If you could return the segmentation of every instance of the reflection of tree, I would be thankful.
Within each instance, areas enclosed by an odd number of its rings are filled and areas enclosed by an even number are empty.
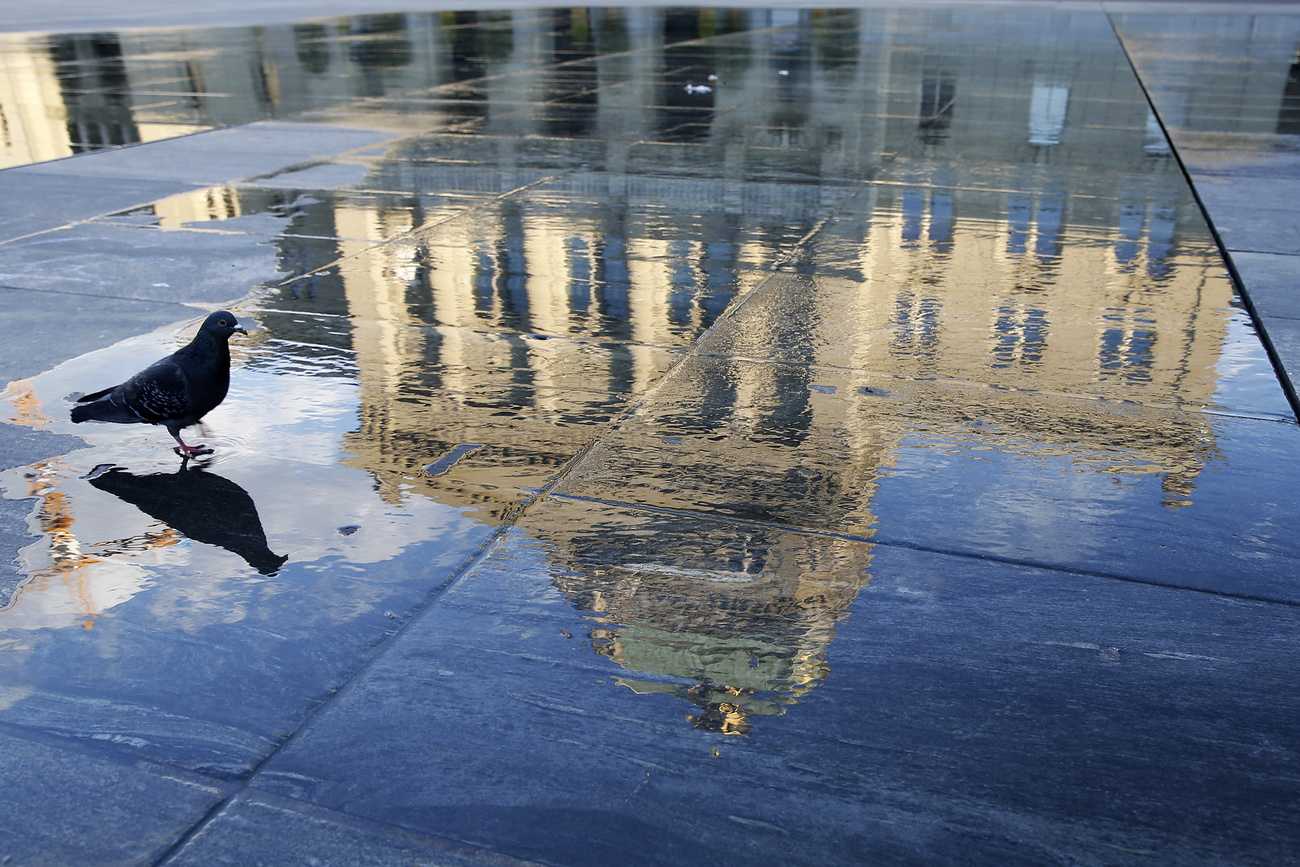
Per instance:
[[[810,26],[812,43],[819,66],[829,72],[838,72],[842,75],[851,74],[859,59],[858,53],[861,37],[859,27],[860,17],[856,10],[847,9],[816,10],[810,13],[811,19]]]
[[[292,26],[297,59],[306,71],[313,74],[322,74],[328,70],[330,63],[329,34],[324,25],[316,23],[305,23]]]
[[[619,682],[640,694],[667,693],[695,704],[700,711],[689,718],[696,726],[728,734],[748,734],[756,717],[780,714],[823,681],[830,671],[825,654],[835,635],[837,625],[868,580],[869,545],[775,529],[716,523],[674,516],[605,516],[592,509],[576,520],[545,525],[538,534],[554,547],[554,584],[594,624],[590,636],[597,651],[631,673]]]
[[[361,68],[366,70],[379,68],[394,69],[406,66],[412,61],[412,51],[408,33],[406,16],[401,14],[361,15],[354,22],[350,36],[349,57]]]

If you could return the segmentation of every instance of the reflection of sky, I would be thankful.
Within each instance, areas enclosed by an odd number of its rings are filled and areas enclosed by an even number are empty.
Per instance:
[[[237,384],[224,404],[205,419],[207,434],[194,437],[216,448],[210,470],[238,483],[252,494],[273,549],[289,556],[290,563],[310,563],[330,555],[357,563],[376,563],[472,519],[472,515],[413,495],[394,507],[375,496],[370,475],[341,465],[343,436],[357,426],[357,385],[349,379],[294,376],[237,368],[232,375]],[[84,356],[30,382],[43,409],[55,418],[43,420],[43,429],[73,433],[90,441],[92,445],[60,460],[66,468],[58,474],[58,490],[77,505],[76,530],[84,550],[107,540],[128,538],[143,533],[151,520],[146,516],[95,504],[110,495],[90,489],[79,477],[101,463],[113,464],[134,453],[136,457],[126,468],[138,473],[171,471],[178,462],[170,453],[169,438],[162,427],[72,424],[61,419],[62,397],[141,365],[140,360],[166,354],[171,347],[154,334]],[[22,495],[23,474],[15,472],[5,482],[11,496]],[[364,531],[344,537],[336,531],[341,526],[360,526]],[[175,559],[175,552],[162,548],[157,556]]]
[[[165,429],[145,426],[70,425],[62,396],[99,387],[175,348],[171,336],[157,332],[80,358],[17,386],[26,420],[47,430],[74,433],[90,442],[87,448],[0,476],[7,497],[38,495],[31,522],[48,533],[22,552],[23,568],[31,577],[0,616],[0,648],[23,653],[0,653],[0,674],[13,691],[9,697],[62,695],[75,705],[115,682],[133,682],[170,714],[190,715],[212,698],[213,678],[231,675],[226,666],[193,678],[157,669],[148,657],[160,641],[174,649],[186,634],[244,658],[267,657],[280,678],[307,701],[327,688],[339,672],[316,662],[390,630],[429,588],[429,573],[449,570],[485,538],[489,528],[469,510],[447,506],[413,494],[391,503],[378,496],[372,474],[341,464],[340,442],[356,425],[358,389],[352,380],[265,372],[235,366],[231,397],[193,433],[218,451],[205,465],[251,495],[271,552],[288,558],[277,573],[263,576],[232,551],[188,539],[111,494],[94,488],[85,476],[99,464],[116,464],[138,475],[175,472],[179,464]],[[203,763],[205,735],[195,735],[178,760]],[[119,706],[101,724],[129,727]],[[85,640],[97,637],[100,653],[84,656]],[[151,741],[145,748],[155,755],[173,748]],[[246,760],[221,748],[219,762]],[[279,711],[258,718],[271,727]],[[4,406],[13,417],[17,402]]]
[[[1261,349],[1257,331],[1246,313],[1241,310],[1236,310],[1224,317],[1227,331],[1215,368],[1217,379],[1214,401],[1225,403],[1235,403],[1267,414],[1285,418],[1290,410],[1285,396],[1279,387],[1276,373],[1267,356]]]

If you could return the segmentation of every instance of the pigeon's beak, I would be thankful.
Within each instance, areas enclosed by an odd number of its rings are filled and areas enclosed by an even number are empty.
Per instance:
[[[237,322],[232,330],[235,332],[247,335],[247,331],[246,328]]]

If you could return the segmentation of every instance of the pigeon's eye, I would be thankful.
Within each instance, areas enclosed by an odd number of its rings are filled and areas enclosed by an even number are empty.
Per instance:
[[[224,319],[220,319],[218,323],[219,325],[224,326],[228,324],[227,320]]]

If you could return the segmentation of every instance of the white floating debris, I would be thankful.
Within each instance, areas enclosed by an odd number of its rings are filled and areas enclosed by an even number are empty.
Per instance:
[[[784,76],[788,76],[790,74],[788,70],[783,69],[778,71],[778,75]]]
[[[685,87],[685,91],[689,94],[704,94],[711,93],[713,88],[706,85],[696,85],[688,83]]]
[[[715,74],[710,74],[707,78],[708,81],[715,82],[718,80],[718,76]]]

